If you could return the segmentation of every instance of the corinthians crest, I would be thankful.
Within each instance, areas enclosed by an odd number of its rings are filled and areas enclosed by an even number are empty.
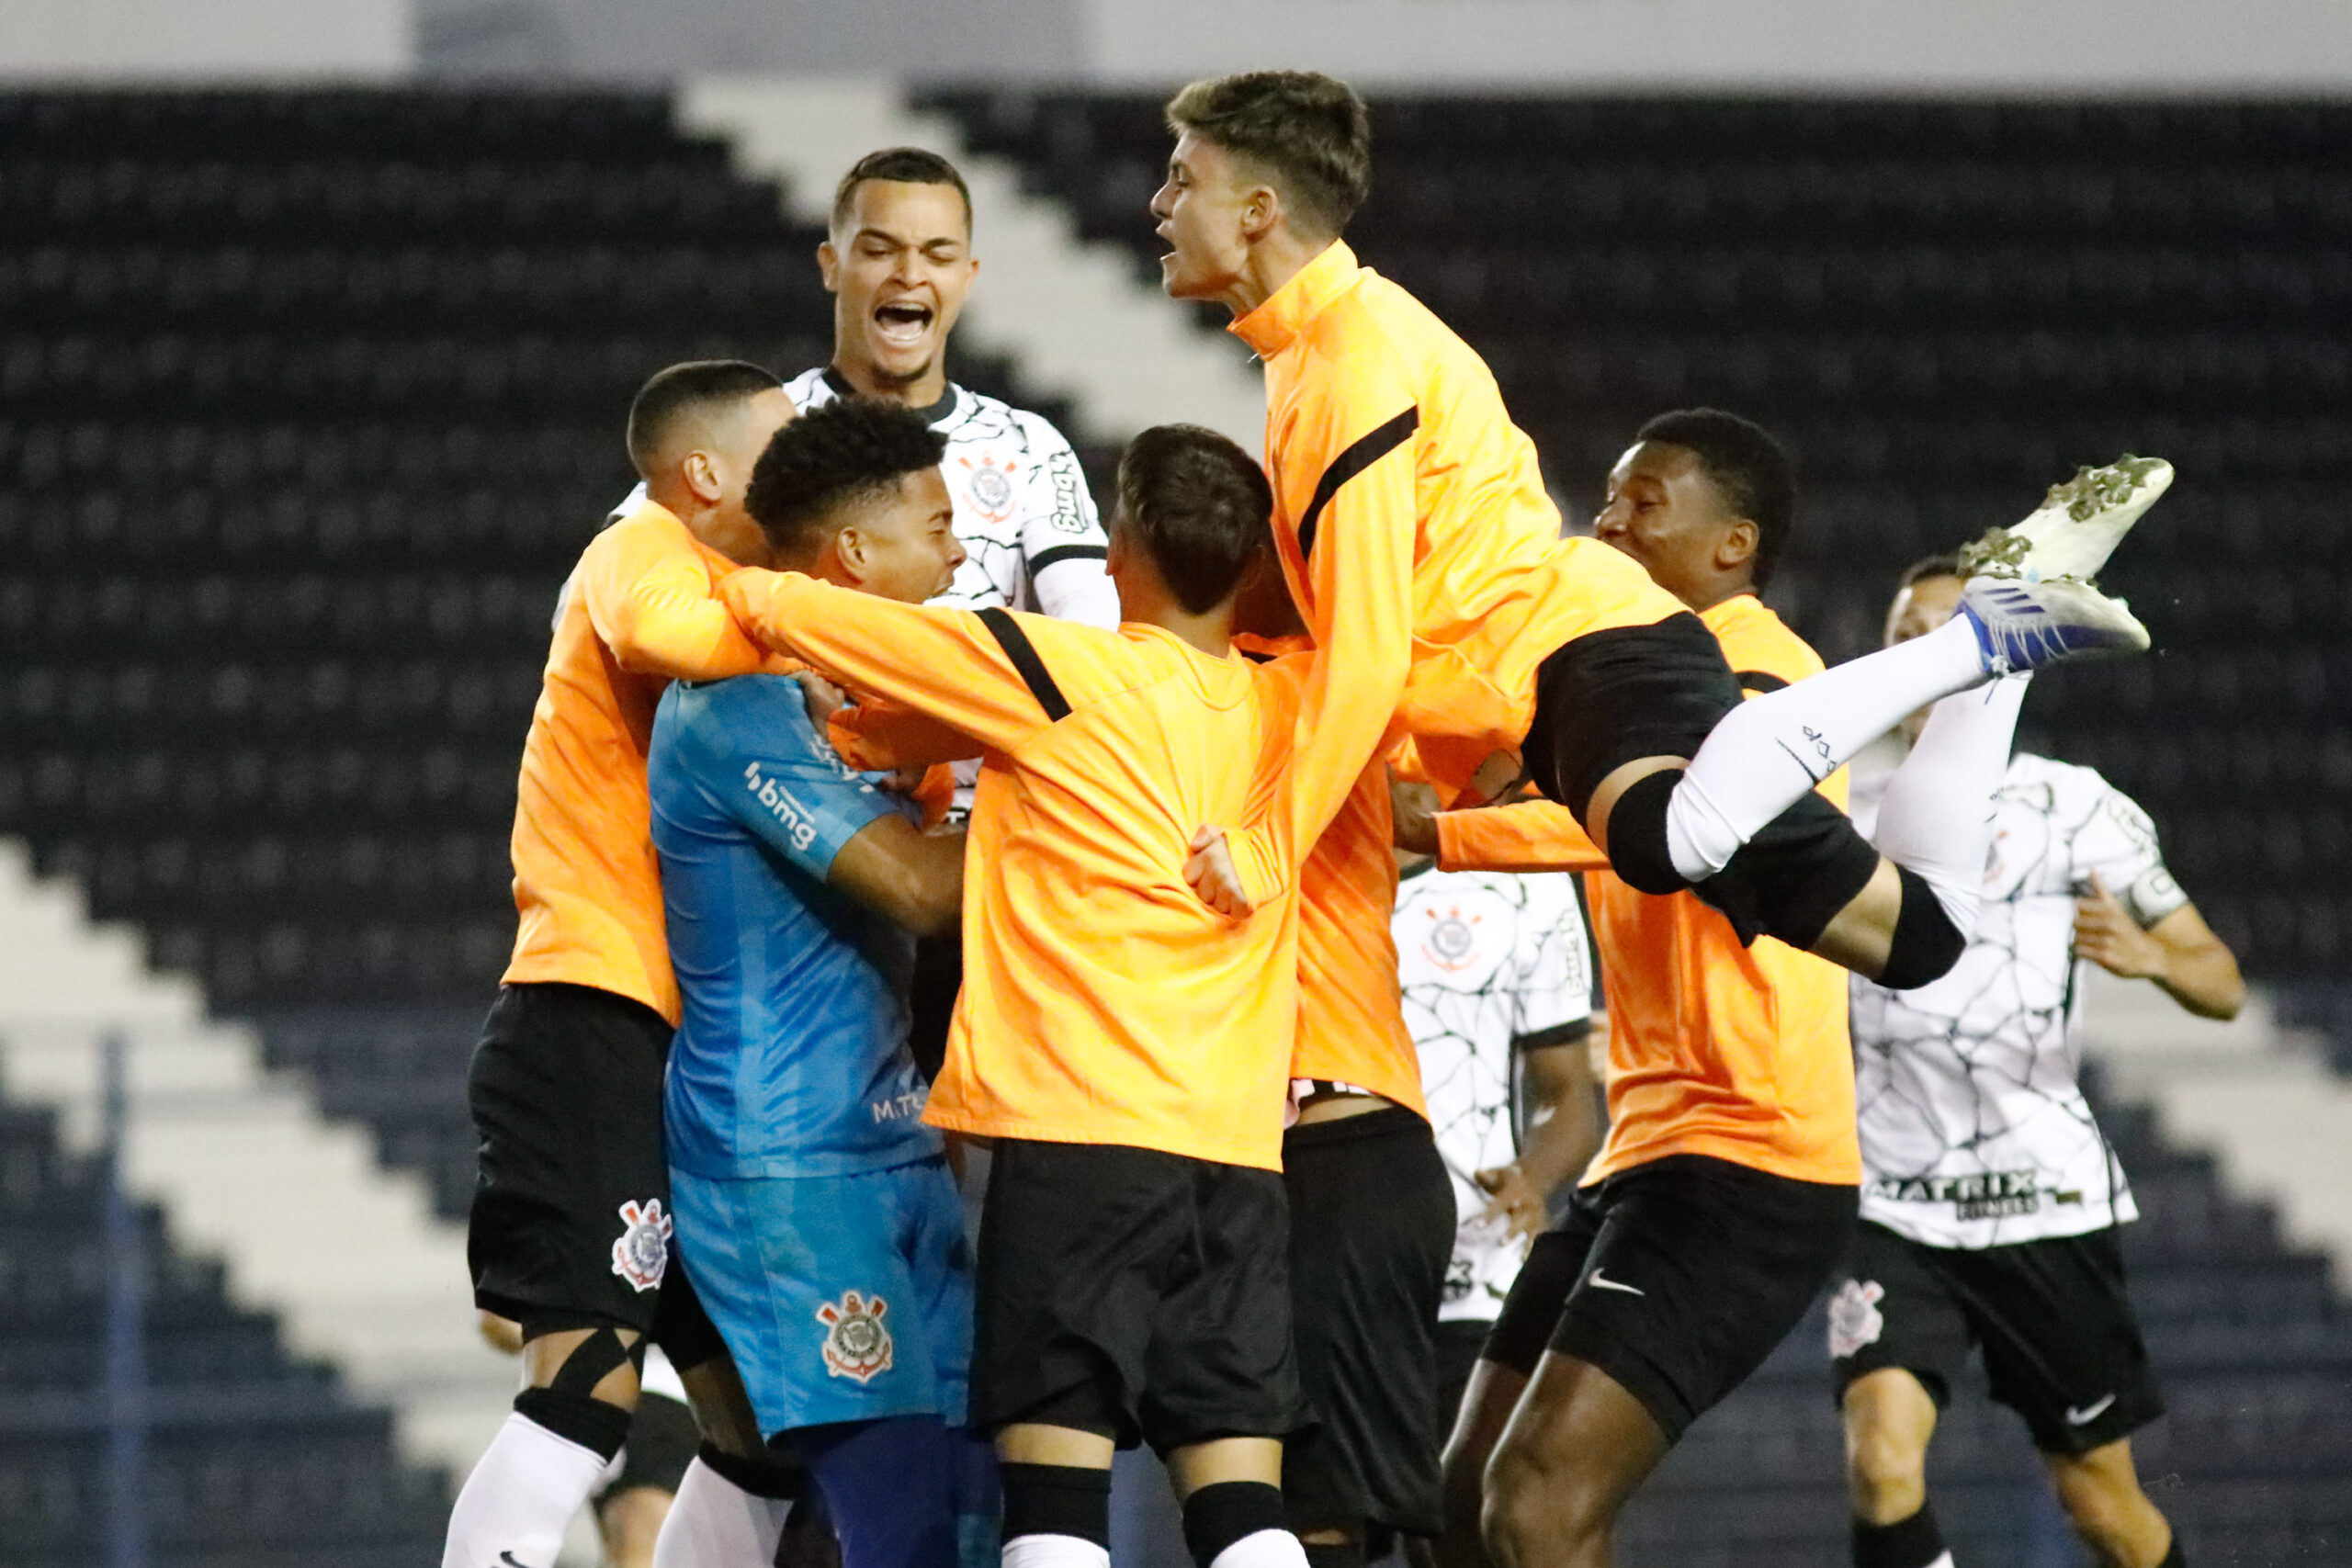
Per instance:
[[[893,1341],[882,1320],[888,1309],[885,1299],[849,1289],[838,1303],[821,1303],[813,1315],[829,1329],[820,1349],[829,1375],[854,1380],[863,1384],[892,1367]]]
[[[626,1228],[612,1248],[612,1270],[639,1292],[659,1287],[665,1272],[669,1240],[674,1228],[671,1217],[664,1213],[662,1201],[656,1197],[640,1205],[634,1201],[623,1202],[618,1212]]]

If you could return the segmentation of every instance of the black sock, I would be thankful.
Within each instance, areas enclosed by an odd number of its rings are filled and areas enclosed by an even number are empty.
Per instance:
[[[1852,1551],[1854,1568],[1926,1568],[1945,1553],[1946,1547],[1937,1526],[1931,1506],[1924,1503],[1917,1512],[1904,1519],[1888,1525],[1871,1525],[1858,1518],[1852,1523]]]
[[[1200,1568],[1207,1568],[1227,1547],[1261,1530],[1287,1529],[1286,1516],[1280,1488],[1265,1483],[1227,1482],[1200,1487],[1184,1503],[1182,1511],[1184,1540]],[[1341,1551],[1345,1548],[1322,1548],[1326,1551]],[[1356,1562],[1363,1561],[1358,1547]]]
[[[1111,1470],[1071,1466],[1025,1463],[1001,1463],[999,1468],[1003,1503],[1002,1540],[1009,1541],[1023,1535],[1055,1534],[1076,1537],[1108,1551]]]

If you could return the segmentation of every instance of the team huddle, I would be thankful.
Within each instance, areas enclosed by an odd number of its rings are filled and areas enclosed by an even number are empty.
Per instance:
[[[1760,1366],[1826,1287],[1860,1568],[1949,1564],[1921,1476],[1952,1366],[1981,1345],[1996,1397],[2021,1413],[2084,1539],[2118,1568],[2183,1561],[2132,1472],[2128,1436],[2163,1409],[2121,1285],[2129,1191],[2074,1079],[2076,961],[2154,978],[2195,1011],[2235,1010],[2237,969],[2165,871],[2146,818],[2090,772],[2010,751],[2035,671],[2146,649],[2146,630],[2090,580],[2172,477],[2152,458],[2078,474],[2028,518],[1905,574],[1882,651],[1830,670],[1758,599],[1795,525],[1792,465],[1769,433],[1721,410],[1668,411],[1632,433],[1589,537],[1566,537],[1535,457],[1476,354],[1341,239],[1370,182],[1369,116],[1343,83],[1270,72],[1193,83],[1167,107],[1175,149],[1153,203],[1169,295],[1225,303],[1267,378],[1265,459],[1195,425],[1155,426],[1126,446],[1107,526],[1053,426],[946,380],[943,351],[975,272],[969,194],[944,160],[904,148],[868,155],[841,181],[820,262],[836,306],[833,363],[793,379],[734,360],[671,366],[631,405],[627,448],[643,484],[588,546],[565,589],[522,767],[514,847],[519,937],[469,1082],[482,1158],[469,1243],[478,1305],[519,1325],[526,1386],[453,1510],[444,1568],[548,1567],[582,1502],[639,1475],[650,1351],[673,1369],[697,1429],[657,1532],[615,1556],[676,1568],[764,1568],[821,1520],[847,1568],[1106,1568],[1114,1453],[1145,1443],[1165,1461],[1200,1568],[1356,1568],[1396,1551],[1454,1568],[1605,1565],[1619,1512],[1690,1426]]]

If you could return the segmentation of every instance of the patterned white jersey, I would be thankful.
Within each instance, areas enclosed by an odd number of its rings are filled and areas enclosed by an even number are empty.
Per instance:
[[[1972,1249],[2094,1231],[2138,1217],[2128,1184],[2077,1084],[2082,964],[2072,956],[2075,901],[2095,874],[2143,926],[2153,925],[2188,901],[2163,863],[2153,824],[2144,812],[2092,770],[2021,753],[2012,758],[1998,795],[1978,931],[1952,972],[1928,986],[1897,993],[1853,977],[1851,1020],[1864,1179],[1860,1215],[1922,1245]],[[1887,770],[1855,776],[1856,822],[1868,832]]]
[[[948,443],[941,467],[954,502],[956,532],[968,553],[950,589],[931,602],[954,607],[1035,609],[1057,617],[1111,628],[1119,623],[1117,597],[1105,570],[1106,537],[1077,456],[1069,441],[1043,417],[951,384],[940,402],[922,412]],[[798,410],[818,408],[848,392],[847,384],[827,367],[818,367],[786,383],[786,391]]]
[[[1432,868],[1402,878],[1394,921],[1405,1018],[1419,1050],[1428,1107],[1437,1144],[1454,1187],[1459,1224],[1441,1307],[1442,1319],[1492,1320],[1524,1259],[1525,1247],[1477,1219],[1488,1201],[1472,1173],[1512,1162],[1519,1149],[1514,1039],[1556,1030],[1589,1017],[1590,976],[1586,931],[1573,883],[1567,875],[1440,871]]]

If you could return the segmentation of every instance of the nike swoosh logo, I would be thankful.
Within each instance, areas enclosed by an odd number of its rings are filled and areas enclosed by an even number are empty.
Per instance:
[[[2064,1411],[2065,1418],[2070,1425],[2078,1427],[2086,1425],[2094,1420],[2116,1402],[2117,1395],[2112,1393],[2090,1405],[2080,1407],[2070,1406]]]
[[[497,1561],[497,1568],[528,1568],[515,1558],[510,1550],[501,1552]]]
[[[1638,1296],[1645,1296],[1645,1292],[1628,1284],[1607,1279],[1600,1269],[1596,1268],[1588,1278],[1588,1284],[1593,1288],[1615,1291]]]

